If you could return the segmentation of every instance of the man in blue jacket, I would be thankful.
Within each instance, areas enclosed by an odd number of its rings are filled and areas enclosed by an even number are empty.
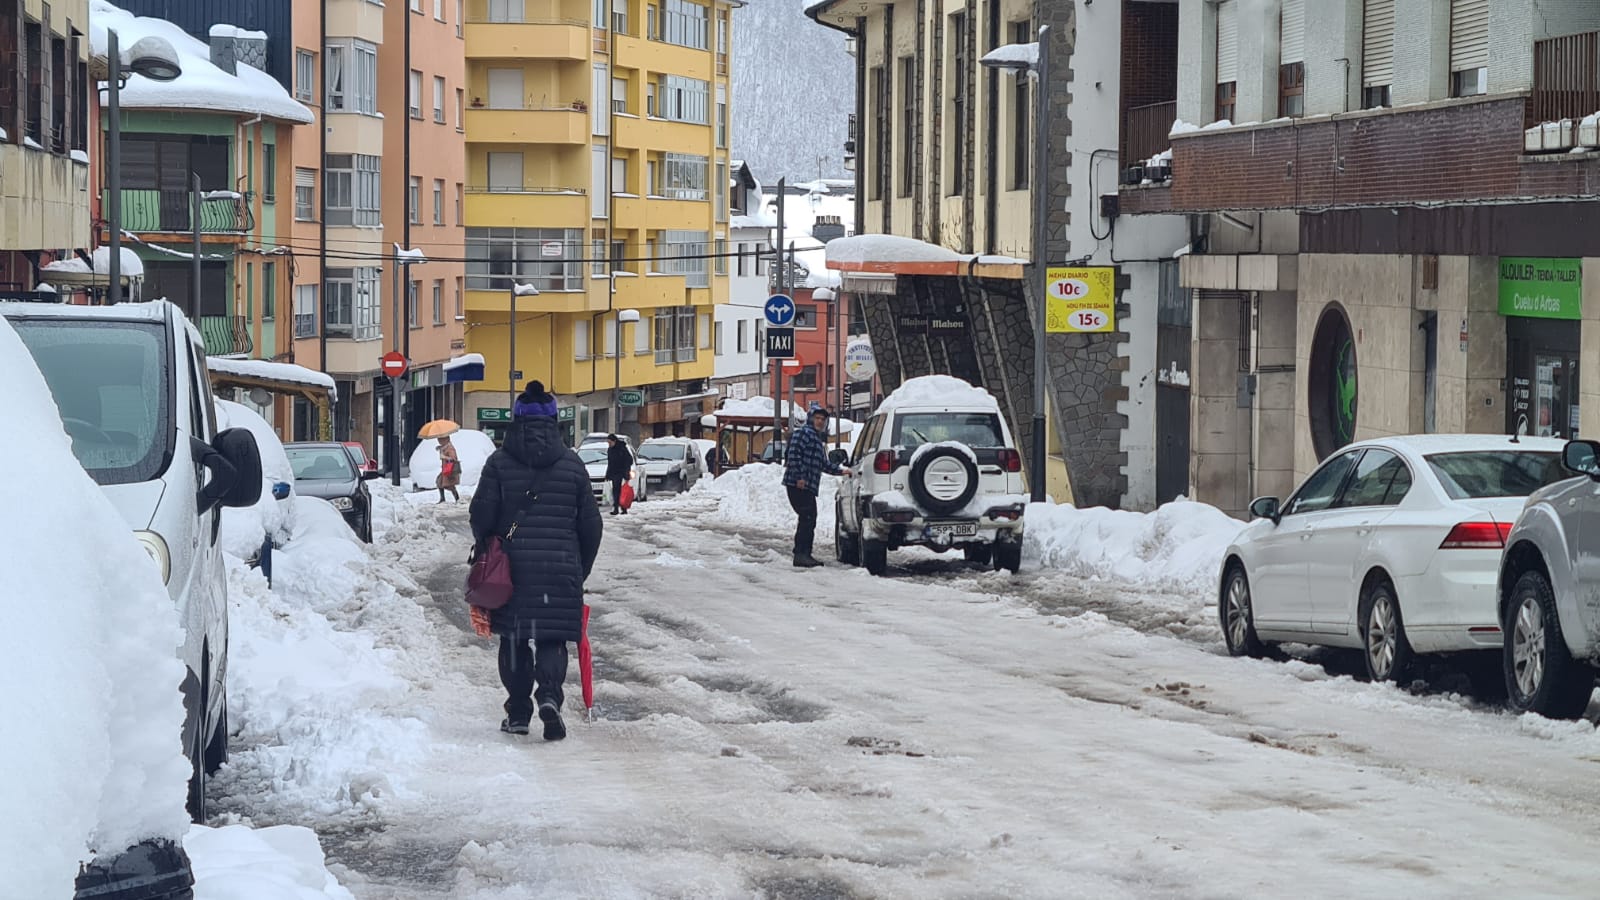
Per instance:
[[[847,474],[849,470],[830,462],[823,439],[827,429],[828,411],[813,403],[806,423],[792,432],[786,451],[784,483],[790,503],[798,518],[794,542],[793,565],[802,568],[813,568],[823,565],[813,557],[814,534],[817,518],[817,500],[822,472],[838,476]]]

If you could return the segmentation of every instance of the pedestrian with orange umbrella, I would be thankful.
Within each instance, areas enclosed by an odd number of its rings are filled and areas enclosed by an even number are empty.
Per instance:
[[[458,489],[461,479],[459,456],[450,439],[450,435],[459,430],[459,425],[452,421],[440,419],[428,423],[419,431],[419,437],[425,439],[434,438],[438,439],[438,451],[441,465],[439,474],[436,480],[436,487],[439,492],[439,504],[445,502],[445,491],[449,492],[457,503],[460,499]]]

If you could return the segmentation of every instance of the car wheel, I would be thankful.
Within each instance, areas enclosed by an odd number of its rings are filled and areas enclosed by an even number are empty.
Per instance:
[[[225,693],[218,721],[204,750],[204,770],[207,775],[214,774],[228,759],[228,715],[226,697]]]
[[[1020,571],[1022,558],[1022,545],[1018,543],[1004,543],[994,545],[992,549],[993,564],[995,571],[1004,570],[1015,574]]]
[[[842,516],[836,503],[835,538],[835,547],[836,557],[841,564],[854,566],[860,564],[861,556],[861,544],[859,538],[846,532],[842,523]]]
[[[1392,586],[1381,580],[1369,589],[1361,604],[1360,614],[1365,664],[1369,679],[1375,682],[1404,683],[1409,676],[1414,656],[1405,633],[1399,604]]]
[[[1223,582],[1219,605],[1219,618],[1229,656],[1258,658],[1264,655],[1265,647],[1256,634],[1253,623],[1253,609],[1248,577],[1242,565],[1235,563],[1229,567]]]
[[[962,547],[964,557],[967,562],[982,565],[989,565],[994,557],[990,545],[973,544]]]
[[[871,539],[862,539],[860,549],[862,565],[867,569],[868,573],[874,576],[884,576],[887,571],[887,557],[888,547],[886,541]]]
[[[1562,632],[1550,583],[1543,573],[1532,571],[1522,574],[1515,583],[1503,626],[1505,637],[1503,652],[1504,670],[1509,703],[1517,712],[1533,712],[1552,718],[1575,719],[1584,714],[1594,688],[1594,674],[1571,657]]]

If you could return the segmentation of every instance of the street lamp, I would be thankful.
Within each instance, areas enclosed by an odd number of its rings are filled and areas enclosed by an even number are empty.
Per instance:
[[[524,296],[537,296],[541,293],[534,285],[522,283],[513,283],[510,292],[509,319],[509,367],[508,371],[509,401],[508,406],[514,409],[518,393],[517,382],[520,374],[516,367],[517,298]]]
[[[402,334],[409,338],[410,316],[410,298],[408,289],[403,292],[410,280],[403,276],[403,270],[411,265],[428,262],[422,250],[412,248],[402,249],[396,242],[393,275],[395,338],[395,351],[402,352]],[[410,379],[410,362],[408,353],[406,357],[407,370],[404,376],[390,378],[391,396],[391,410],[389,434],[389,453],[392,464],[392,485],[399,486],[401,482],[401,409],[400,396],[402,379]]]
[[[641,319],[639,311],[631,308],[619,310],[617,314],[617,330],[615,354],[614,403],[612,423],[612,433],[620,433],[622,412],[621,397],[620,364],[623,352],[625,332],[623,326],[630,323],[637,324]]]
[[[124,57],[120,50],[118,34],[114,29],[107,29],[107,50],[108,66],[107,91],[109,117],[107,167],[109,239],[108,273],[110,281],[109,302],[115,304],[121,302],[121,201],[120,90],[127,77],[124,73]],[[128,51],[126,65],[129,72],[157,82],[171,82],[183,74],[175,50],[169,42],[157,36],[147,36],[138,40]],[[197,306],[201,299],[197,296],[193,300]]]
[[[1047,257],[1046,244],[1048,197],[1047,173],[1048,133],[1045,125],[1048,112],[1048,66],[1050,26],[1039,27],[1036,43],[1004,45],[981,58],[982,65],[994,69],[1008,70],[1019,77],[1026,74],[1033,78],[1036,97],[1034,107],[1034,169],[1032,187],[1032,254],[1037,287],[1035,317],[1034,402],[1030,483],[1032,503],[1045,502],[1046,419]]]

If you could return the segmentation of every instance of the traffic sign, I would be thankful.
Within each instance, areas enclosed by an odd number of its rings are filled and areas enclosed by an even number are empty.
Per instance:
[[[796,305],[788,295],[777,294],[770,297],[764,307],[766,320],[768,324],[774,328],[786,328],[793,325],[796,317]]]
[[[796,357],[797,358],[783,359],[780,364],[784,371],[789,372],[796,371],[804,368],[805,364],[800,358]]]
[[[381,369],[384,375],[397,379],[403,377],[408,369],[408,361],[404,354],[398,351],[390,351],[381,358]]]
[[[766,330],[766,356],[770,359],[790,359],[796,356],[795,336],[793,327],[773,327]]]
[[[619,405],[627,407],[638,407],[644,405],[644,396],[643,391],[634,389],[624,389],[618,392],[618,401]]]

